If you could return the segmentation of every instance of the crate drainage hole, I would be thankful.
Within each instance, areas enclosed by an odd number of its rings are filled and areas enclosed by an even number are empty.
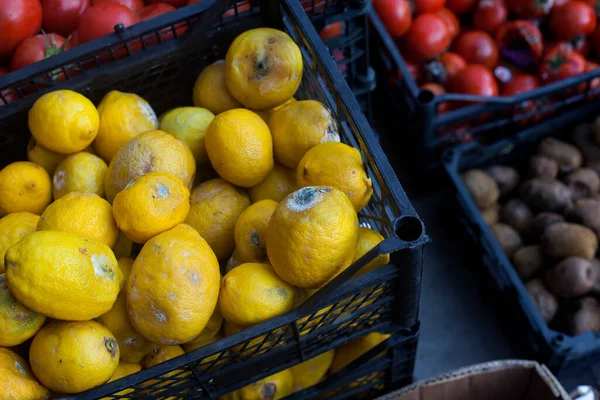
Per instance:
[[[415,241],[421,237],[423,232],[422,222],[417,217],[404,217],[397,221],[395,227],[395,232],[398,238],[404,241],[409,242]]]

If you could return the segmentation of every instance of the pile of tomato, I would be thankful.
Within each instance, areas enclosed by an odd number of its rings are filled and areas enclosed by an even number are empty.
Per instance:
[[[395,40],[412,76],[419,86],[436,94],[449,92],[488,96],[510,96],[529,91],[542,85],[579,75],[599,67],[593,60],[600,57],[600,24],[596,21],[600,4],[597,0],[373,0],[373,6],[389,33]]]

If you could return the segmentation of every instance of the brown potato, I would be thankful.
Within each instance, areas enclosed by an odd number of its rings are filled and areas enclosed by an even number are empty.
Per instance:
[[[494,236],[495,236],[504,252],[505,252],[510,259],[516,251],[523,246],[523,242],[518,232],[508,225],[503,223],[497,223],[490,226]]]
[[[597,238],[594,232],[588,228],[578,224],[568,223],[556,223],[547,228],[542,237],[542,246],[545,255],[552,259],[559,259],[569,257],[579,257],[590,260],[595,256],[598,246]]]
[[[511,226],[521,234],[527,233],[531,225],[533,218],[533,213],[525,203],[518,199],[512,199],[507,202],[502,209],[501,217],[501,221]]]
[[[554,295],[564,298],[569,298],[582,296],[591,292],[594,286],[596,278],[594,271],[589,260],[578,257],[568,257],[549,270],[547,272],[545,277],[547,286]]]
[[[498,203],[494,203],[493,205],[483,210],[481,210],[481,214],[483,218],[487,225],[491,225],[496,223],[500,221],[501,205]]]
[[[520,181],[520,176],[516,169],[512,168],[512,167],[496,165],[489,168],[484,171],[495,180],[498,186],[500,192],[500,196],[503,197],[511,193],[518,185]]]
[[[547,228],[553,224],[565,221],[562,215],[556,213],[548,212],[542,212],[534,217],[532,221],[528,235],[530,241],[537,243],[539,243],[544,232]]]
[[[594,141],[593,136],[593,124],[581,124],[576,126],[574,130],[573,137],[573,141],[576,146],[581,152],[586,162],[600,160],[600,146]]]
[[[587,168],[580,168],[569,174],[564,180],[572,192],[574,199],[585,198],[590,197],[600,191],[600,176],[593,169]]]
[[[600,303],[595,298],[587,297],[580,302],[580,308],[569,317],[567,322],[568,330],[568,334],[575,336],[590,331],[600,331]]]
[[[594,231],[596,235],[600,235],[600,200],[584,198],[584,199],[577,200],[573,206],[567,210],[566,216],[568,220],[585,226]]]
[[[562,214],[566,209],[572,205],[572,196],[569,188],[562,183],[556,180],[547,178],[535,178],[525,182],[520,189],[520,198],[530,207],[536,211],[545,211],[554,212]]]
[[[480,170],[475,169],[473,170],[469,170],[462,174],[462,178],[469,192],[473,198],[477,206],[481,209],[487,208],[493,205],[499,199],[499,190],[495,181],[487,174]]]
[[[557,178],[559,171],[559,166],[557,162],[550,158],[538,155],[535,155],[531,157],[529,164],[529,176],[533,178],[537,177],[542,178]]]
[[[535,279],[526,283],[525,287],[529,293],[536,307],[540,312],[544,321],[549,322],[553,320],[558,310],[558,301],[546,288],[542,280],[540,279]]]
[[[554,160],[558,163],[560,171],[563,173],[568,173],[582,166],[582,156],[580,151],[576,147],[572,145],[554,138],[546,138],[540,142],[537,148],[537,154]]]
[[[513,264],[520,278],[525,281],[536,275],[543,270],[545,261],[541,246],[537,245],[521,247],[513,256]]]

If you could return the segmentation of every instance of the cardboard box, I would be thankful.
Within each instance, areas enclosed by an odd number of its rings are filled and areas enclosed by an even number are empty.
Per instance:
[[[567,400],[571,399],[559,382],[545,366],[533,361],[515,360],[500,360],[467,367],[417,382],[414,384],[379,398],[379,400],[505,400],[511,399],[526,400]]]

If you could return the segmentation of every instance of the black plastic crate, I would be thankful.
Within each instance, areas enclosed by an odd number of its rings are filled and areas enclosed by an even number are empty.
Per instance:
[[[126,33],[106,36],[106,54],[114,54],[149,36],[158,37],[169,27],[175,31],[174,21],[187,21],[189,29],[180,37],[150,46],[131,57],[126,57],[104,64],[100,63],[102,55],[90,55],[99,65],[26,95],[23,99],[0,108],[0,156],[4,164],[25,158],[27,114],[32,103],[43,94],[60,88],[80,91],[96,103],[112,89],[137,93],[148,100],[158,114],[174,107],[192,104],[192,84],[201,70],[218,58],[223,58],[232,40],[245,30],[265,26],[282,29],[292,36],[303,54],[304,76],[296,98],[319,100],[329,107],[338,122],[341,140],[360,150],[375,191],[370,203],[359,215],[361,224],[380,232],[386,239],[295,310],[187,354],[138,373],[73,397],[78,399],[177,398],[213,399],[306,360],[369,332],[393,333],[416,326],[418,315],[424,245],[428,242],[423,223],[409,201],[343,77],[299,3],[294,0],[281,0],[226,18],[220,17],[233,0],[207,0],[156,19],[154,32],[149,32],[143,24],[128,29]],[[59,69],[66,73],[86,63],[85,45],[40,63],[46,73]],[[412,378],[413,361],[394,363],[385,367],[392,378],[388,383],[403,382]],[[380,254],[390,253],[391,263],[364,275],[348,280],[353,274]],[[132,391],[119,394],[124,389]]]
[[[372,40],[373,64],[378,72],[378,86],[385,92],[387,113],[393,112],[396,118],[403,120],[402,128],[388,129],[388,140],[398,151],[410,147],[416,170],[426,170],[439,166],[443,151],[448,148],[475,140],[484,143],[492,143],[542,122],[547,130],[559,129],[567,126],[560,117],[569,111],[578,110],[581,117],[585,117],[582,106],[590,103],[600,95],[600,69],[544,86],[529,92],[509,97],[492,97],[447,93],[437,96],[426,90],[420,90],[419,86],[409,71],[408,66],[390,35],[373,9],[369,14],[372,30]],[[440,114],[437,109],[444,102],[465,106]]]
[[[545,363],[564,383],[568,390],[579,384],[594,384],[597,388],[600,384],[600,332],[588,332],[574,337],[553,329],[543,320],[511,262],[501,248],[469,193],[460,175],[464,171],[475,168],[485,168],[492,165],[510,165],[521,171],[525,170],[528,157],[534,153],[534,147],[542,138],[552,136],[569,141],[574,123],[587,121],[584,117],[578,117],[576,112],[560,115],[560,125],[571,127],[549,133],[549,126],[539,125],[521,132],[511,138],[507,138],[487,147],[474,143],[447,150],[443,158],[444,168],[448,176],[458,204],[463,211],[460,220],[474,244],[481,252],[483,263],[497,290],[503,314],[510,315],[510,323],[516,333],[527,345],[533,356]],[[580,115],[598,115],[600,111],[600,102],[595,102],[585,106]]]

